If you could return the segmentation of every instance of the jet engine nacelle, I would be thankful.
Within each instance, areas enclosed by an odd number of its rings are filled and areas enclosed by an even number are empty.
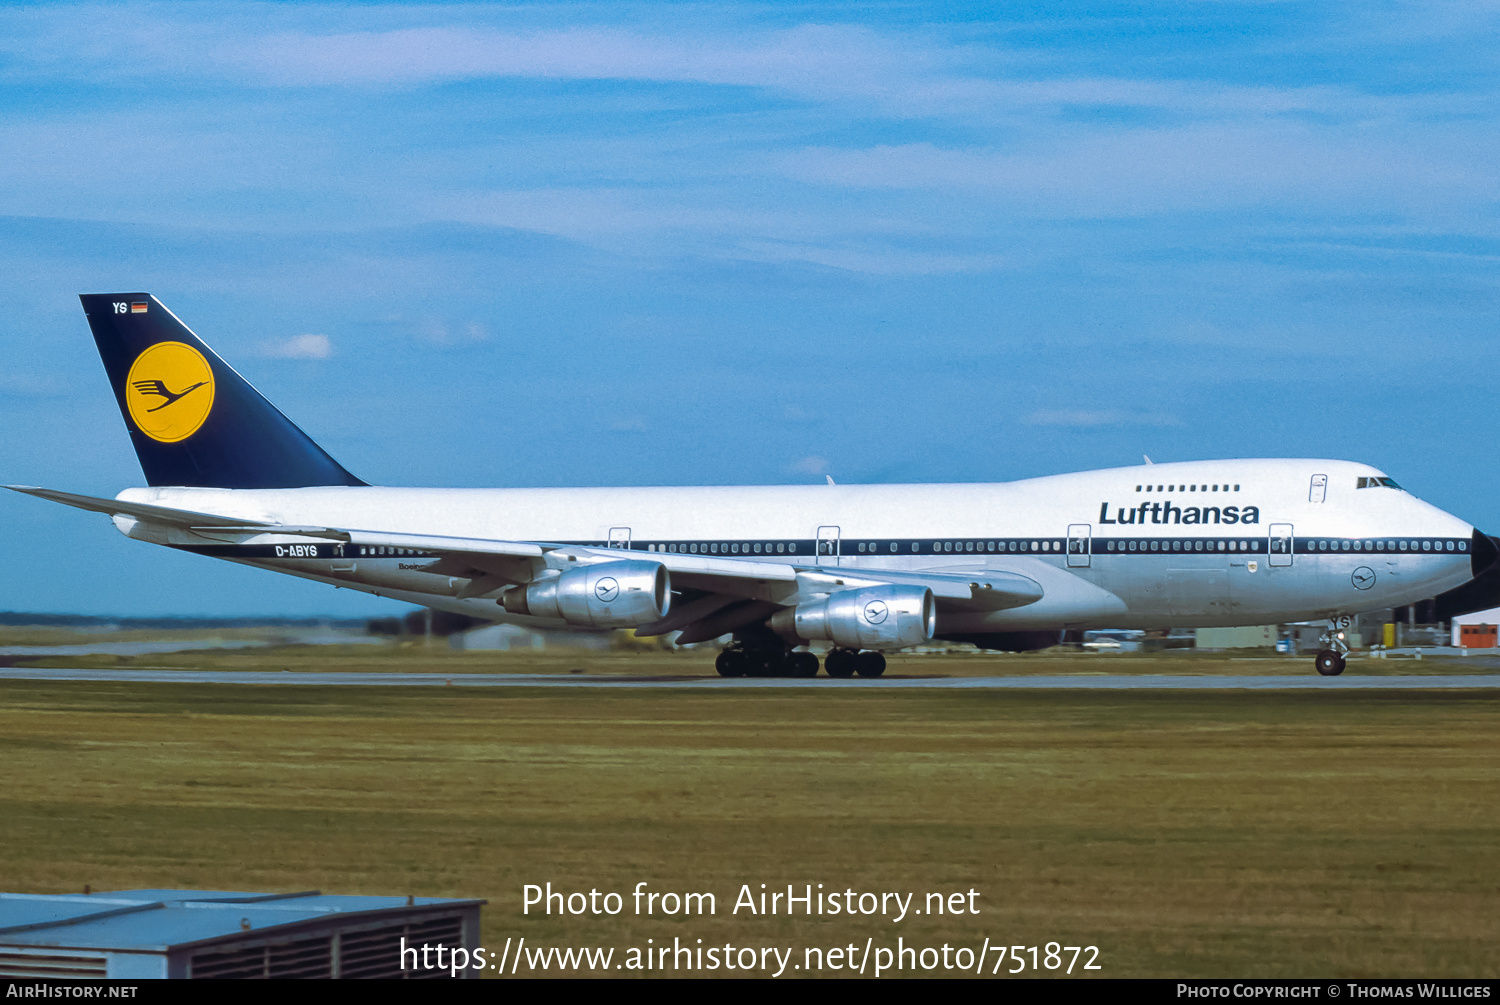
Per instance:
[[[931,590],[925,587],[902,585],[884,585],[843,591],[778,612],[771,618],[771,627],[784,637],[800,643],[815,640],[830,640],[843,647],[859,649],[895,649],[922,644],[932,638],[936,627],[935,604]]]
[[[660,620],[669,611],[671,596],[670,576],[664,565],[649,561],[621,560],[581,566],[558,575],[507,590],[499,601],[508,613],[561,620],[573,625],[598,628],[638,627]]]

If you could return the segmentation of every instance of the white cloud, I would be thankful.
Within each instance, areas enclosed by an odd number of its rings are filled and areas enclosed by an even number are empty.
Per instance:
[[[1455,96],[1392,97],[1327,85],[1277,86],[1224,84],[1206,80],[1087,76],[1027,77],[1023,52],[1006,48],[956,45],[936,32],[813,24],[760,32],[643,31],[593,27],[524,31],[440,24],[381,31],[312,33],[301,31],[209,37],[200,72],[218,67],[286,86],[369,85],[409,86],[453,80],[499,77],[590,80],[630,80],[769,88],[817,100],[875,102],[889,115],[982,117],[1080,109],[1153,109],[1193,115],[1337,114],[1365,118],[1402,106],[1453,107]],[[1005,67],[988,75],[966,71],[965,65]]]
[[[797,461],[790,467],[794,473],[813,475],[823,475],[828,473],[830,469],[830,461],[822,456],[813,455],[804,457]]]
[[[801,92],[890,90],[896,69],[925,57],[921,49],[858,27],[807,25],[786,30],[725,38],[691,33],[653,34],[617,29],[585,27],[520,32],[481,28],[434,26],[378,31],[314,34],[299,31],[268,34],[217,47],[212,56],[227,66],[287,85],[344,84],[410,84],[445,80],[511,76],[536,78],[641,80],[773,87]]]
[[[1185,79],[1140,79],[1107,74],[1048,73],[1031,48],[958,42],[938,30],[809,23],[781,29],[748,29],[731,19],[723,28],[578,26],[523,30],[477,24],[472,10],[459,15],[433,8],[327,18],[278,12],[231,5],[212,18],[101,8],[45,11],[38,16],[0,20],[0,51],[7,55],[10,71],[100,78],[227,77],[289,87],[412,87],[458,80],[508,77],[571,80],[623,80],[764,88],[821,101],[855,101],[897,116],[958,116],[970,121],[1018,114],[1071,112],[1080,108],[1161,110],[1190,115],[1329,114],[1369,119],[1404,105],[1449,108],[1466,100],[1453,94],[1378,95],[1330,85],[1271,86]],[[372,26],[366,30],[341,30],[352,21]]]
[[[488,341],[490,336],[486,327],[478,322],[452,323],[439,318],[429,317],[422,320],[418,326],[419,335],[427,341],[440,346],[455,346],[474,345]]]
[[[291,359],[328,359],[332,354],[332,345],[328,336],[321,334],[302,334],[282,340],[262,344],[260,354],[265,357]]]
[[[875,275],[936,275],[990,271],[1005,267],[1010,262],[1005,256],[932,253],[887,246],[871,247],[854,247],[757,240],[747,240],[742,243],[742,251],[734,256],[769,263],[807,263],[845,271]]]
[[[1440,217],[1445,225],[1491,211],[1500,160],[1492,99],[1485,92],[1426,87],[1404,95],[1323,82],[1312,72],[1301,87],[1165,78],[1157,71],[1068,61],[1068,51],[967,41],[937,29],[808,24],[770,31],[730,16],[618,27],[581,26],[518,30],[523,14],[437,8],[265,8],[231,5],[202,18],[178,8],[43,8],[23,16],[0,10],[0,79],[160,80],[164,88],[249,85],[224,107],[221,98],[52,112],[18,111],[0,139],[0,213],[200,222],[205,207],[228,221],[245,191],[273,194],[245,212],[251,228],[304,220],[309,207],[341,222],[354,206],[376,206],[386,224],[463,221],[529,229],[634,252],[651,233],[680,250],[684,235],[707,235],[716,257],[811,264],[875,275],[934,275],[990,271],[1016,264],[984,249],[917,248],[862,240],[878,216],[940,231],[995,206],[1027,216],[1111,216],[1253,207]],[[331,101],[367,100],[366,90],[500,77],[722,85],[764,90],[774,108],[721,108],[662,131],[652,115],[619,114],[618,128],[486,134],[476,111],[460,142],[438,143],[387,157],[365,157],[341,130],[278,113],[286,96],[263,86],[356,89]],[[869,191],[884,203],[877,212],[799,191],[786,179]],[[881,142],[866,147],[806,146],[808,136],[834,135],[853,121]],[[401,128],[366,122],[371,141],[398,152]],[[923,143],[918,118],[945,119],[943,141]],[[651,92],[665,109],[686,92],[699,108],[699,88]],[[572,112],[590,99],[551,98],[535,106]],[[88,156],[102,134],[111,136],[108,162]],[[433,341],[452,344],[477,340],[455,329]],[[599,16],[577,7],[558,19]],[[929,191],[953,198],[923,202]]]
[[[877,146],[863,149],[807,148],[782,160],[785,173],[800,180],[857,188],[959,190],[1025,206],[1080,213],[1129,213],[1297,202],[1347,207],[1354,205],[1412,208],[1471,202],[1500,182],[1495,166],[1500,144],[1457,137],[1441,129],[1412,129],[1399,136],[1369,135],[1358,129],[1320,128],[1284,122],[1228,122],[1177,127],[1060,129],[1022,150],[946,149],[927,143]]]
[[[66,381],[60,376],[21,371],[0,374],[0,396],[33,397],[49,397],[63,395],[69,390]]]
[[[1119,410],[1058,409],[1036,411],[1026,418],[1026,422],[1031,425],[1080,428],[1126,426],[1166,427],[1180,425],[1180,419],[1173,415],[1162,413],[1131,412]]]

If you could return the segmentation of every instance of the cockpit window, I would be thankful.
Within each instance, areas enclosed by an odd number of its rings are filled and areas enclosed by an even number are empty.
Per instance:
[[[1401,488],[1392,478],[1386,477],[1371,477],[1359,476],[1357,484],[1357,489],[1384,487],[1398,490]]]

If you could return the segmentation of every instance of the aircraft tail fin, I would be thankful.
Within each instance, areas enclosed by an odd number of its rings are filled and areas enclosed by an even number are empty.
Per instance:
[[[81,300],[113,390],[148,483],[153,486],[184,486],[229,488],[279,488],[365,484],[340,465],[205,344],[154,297],[143,293],[80,295]]]

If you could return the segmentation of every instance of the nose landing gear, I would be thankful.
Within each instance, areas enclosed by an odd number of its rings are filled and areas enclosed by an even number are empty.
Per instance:
[[[1324,649],[1319,652],[1315,659],[1315,666],[1319,674],[1325,676],[1338,676],[1345,670],[1345,658],[1343,654],[1333,649]]]
[[[1349,648],[1345,641],[1345,630],[1351,627],[1352,619],[1348,615],[1329,619],[1328,627],[1320,637],[1320,641],[1325,647],[1318,652],[1315,658],[1315,668],[1321,676],[1338,676],[1344,671]]]

